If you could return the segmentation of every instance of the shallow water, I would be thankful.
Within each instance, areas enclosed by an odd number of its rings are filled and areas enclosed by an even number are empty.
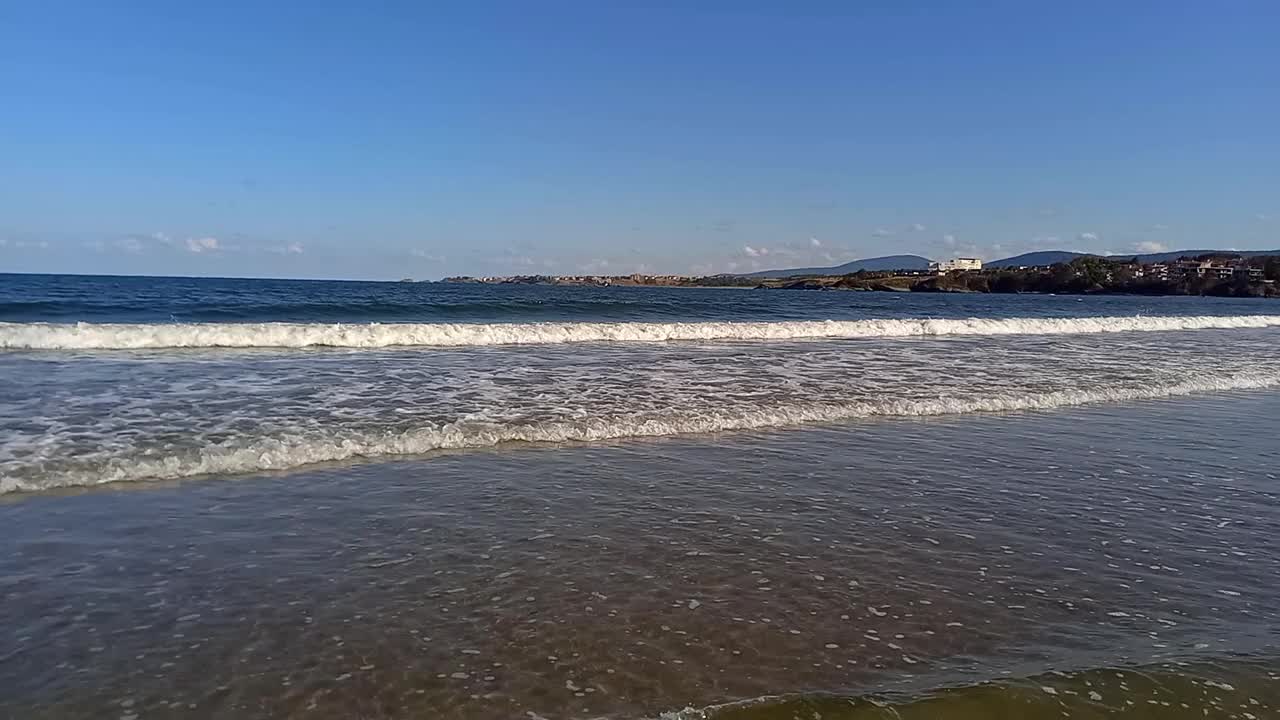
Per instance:
[[[0,492],[285,469],[361,457],[390,457],[518,442],[590,441],[801,425],[879,416],[918,416],[1045,408],[1280,386],[1279,328],[956,337],[548,345],[523,348],[486,348],[344,350],[0,352],[4,394],[0,398]]]
[[[523,718],[702,718],[751,720],[845,718],[1276,718],[1280,627],[1280,327],[1274,302],[1180,298],[1084,298],[487,287],[273,281],[0,276],[0,697],[0,718]]]
[[[852,698],[820,697],[773,698],[668,714],[667,717],[686,719],[745,720],[933,720],[1049,719],[1098,720],[1113,718],[1168,720],[1207,718],[1254,720],[1273,716],[1280,711],[1276,685],[1279,678],[1265,666],[1243,663],[1204,668],[1180,663],[1136,669],[1109,669],[1072,673],[1055,673],[1017,681],[992,682],[968,687],[937,690],[912,699],[873,696]]]
[[[1280,564],[1279,393],[1255,391],[1050,411],[941,418],[861,420],[805,429],[482,451],[237,479],[114,485],[94,492],[23,497],[0,507],[8,553],[0,563],[0,709],[8,717],[241,717],[645,718],[676,711],[718,718],[865,717],[1270,717],[1277,704]]]

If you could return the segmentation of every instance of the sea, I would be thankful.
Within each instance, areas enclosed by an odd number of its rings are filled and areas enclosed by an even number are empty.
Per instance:
[[[0,275],[0,718],[355,718],[717,720],[1280,719],[1280,303],[1261,299],[1016,295]]]

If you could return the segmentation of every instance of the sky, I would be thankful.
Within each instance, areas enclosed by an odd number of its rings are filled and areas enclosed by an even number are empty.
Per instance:
[[[1057,2],[717,2],[447,2],[182,2],[0,0],[0,271],[430,280],[450,275],[709,273],[830,264],[888,254],[998,258],[1041,248],[1120,253],[1190,248],[1280,248],[1280,4],[1269,1]]]

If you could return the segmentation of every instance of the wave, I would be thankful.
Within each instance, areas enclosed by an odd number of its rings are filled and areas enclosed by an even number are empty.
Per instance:
[[[1203,720],[1207,718],[1270,718],[1280,706],[1280,697],[1269,662],[1236,661],[1201,665],[1174,663],[1128,667],[1097,668],[1072,672],[1053,671],[1027,678],[1001,679],[960,686],[947,686],[909,693],[895,691],[857,696],[815,693],[769,696],[660,714],[657,720],[768,720],[774,718],[824,718],[828,720],[956,720],[978,717],[1056,720],[1066,717],[1106,719],[1135,717],[1133,707],[1158,707],[1150,716],[1168,720]]]
[[[503,323],[487,324],[443,323],[364,324],[284,323],[63,324],[51,323],[0,323],[0,350],[97,350],[191,348],[309,348],[451,347],[599,342],[650,342],[732,340],[771,341],[822,338],[890,338],[971,335],[1035,335],[1280,327],[1280,315],[1247,315],[1243,316],[1145,316],[1066,318],[873,319],[844,321],[619,323],[589,322]]]
[[[639,316],[697,317],[699,312],[726,311],[714,306],[659,300],[637,300],[625,298],[577,299],[512,299],[470,300],[413,297],[400,300],[377,298],[296,301],[194,297],[160,303],[152,299],[41,299],[0,301],[0,319],[9,322],[121,322],[127,319],[138,324],[172,322],[195,323],[226,322],[345,323],[384,322],[468,322],[500,317],[558,320],[575,317],[589,317],[603,321],[620,321]]]
[[[486,422],[467,420],[400,431],[376,431],[335,428],[327,435],[258,438],[240,446],[225,442],[159,457],[144,453],[125,454],[103,459],[66,461],[61,468],[45,467],[46,474],[35,477],[0,476],[0,494],[97,485],[115,482],[177,479],[208,474],[234,474],[291,469],[319,463],[365,458],[421,455],[441,450],[486,448],[512,443],[551,443],[584,442],[770,428],[876,417],[918,417],[976,413],[1023,411],[1280,386],[1280,371],[1249,371],[1217,377],[1201,377],[1175,383],[1067,390],[1022,394],[994,394],[965,398],[908,399],[890,397],[845,403],[784,405],[747,410],[736,408],[677,409],[543,422]]]

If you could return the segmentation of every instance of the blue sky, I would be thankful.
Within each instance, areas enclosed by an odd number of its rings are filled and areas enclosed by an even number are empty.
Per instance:
[[[1280,248],[1280,4],[1269,2],[900,3],[896,2],[237,2],[82,2],[12,0],[0,6],[0,271],[371,278],[546,272],[713,272],[829,263],[890,253],[1000,257],[1038,248],[1125,252],[1189,247]]]

